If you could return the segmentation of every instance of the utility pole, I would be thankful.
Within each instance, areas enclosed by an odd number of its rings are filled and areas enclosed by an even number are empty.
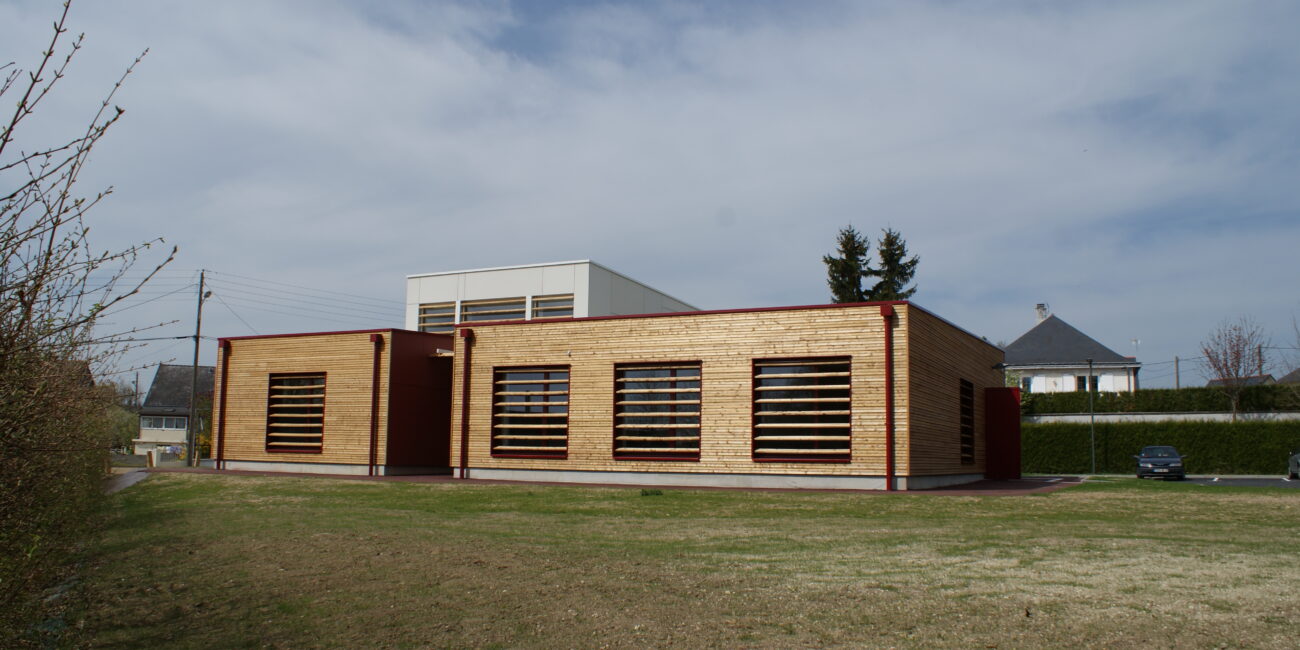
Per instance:
[[[1088,357],[1088,377],[1086,381],[1086,387],[1088,391],[1088,400],[1090,420],[1091,473],[1095,475],[1097,471],[1096,456],[1095,415],[1094,411],[1093,394],[1093,359]]]
[[[1180,384],[1179,357],[1175,355],[1174,360],[1175,382],[1175,390],[1180,389]]]
[[[205,270],[200,269],[200,277],[196,313],[196,327],[194,335],[194,341],[192,371],[192,378],[189,402],[189,413],[187,421],[187,464],[192,467],[198,467],[198,434],[197,391],[198,369],[201,335],[201,324],[203,304],[210,292],[205,293]]]

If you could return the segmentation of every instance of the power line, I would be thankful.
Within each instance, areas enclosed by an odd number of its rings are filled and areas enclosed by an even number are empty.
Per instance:
[[[362,308],[341,305],[337,301],[323,302],[319,300],[305,300],[282,292],[272,293],[252,289],[233,287],[226,287],[227,292],[234,294],[231,298],[246,295],[275,299],[275,304],[282,305],[287,302],[309,305],[303,309],[313,309],[317,307],[339,305],[332,313],[355,313],[362,312],[379,317],[397,317],[405,312],[401,309],[394,308],[384,311],[377,310],[372,307]],[[218,280],[217,286],[224,286],[230,281]],[[269,291],[277,291],[273,289]]]
[[[364,314],[357,312],[348,312],[329,309],[321,309],[314,307],[301,306],[296,304],[286,304],[282,301],[271,301],[239,295],[232,295],[232,301],[238,302],[263,304],[304,312],[302,315],[313,316],[320,314],[337,317],[348,318],[354,318],[360,321],[373,321],[379,318],[396,318],[396,314],[387,316]]]
[[[251,331],[255,334],[261,334],[254,328],[224,301],[219,292],[213,292],[212,297],[213,297],[230,311],[232,315],[233,315]]]
[[[128,305],[105,314],[103,315],[117,315],[124,311],[147,304],[189,289],[194,288],[195,284],[191,284],[150,299]]]
[[[260,279],[231,273],[212,271],[215,275],[232,277],[259,284],[274,285],[292,288],[327,295],[342,296],[361,301],[354,304],[372,307],[390,308],[394,301],[359,295],[320,289],[282,282]],[[236,280],[225,280],[231,283],[242,284]],[[339,302],[353,302],[353,301],[333,299]],[[252,285],[244,285],[256,287],[256,284]]]
[[[324,321],[355,325],[359,323],[367,323],[371,328],[375,325],[373,320],[361,319],[344,320],[337,318],[333,318],[300,312],[294,313],[265,308],[253,305],[242,305],[244,308],[262,312],[302,318],[311,318]],[[232,301],[239,305],[241,299],[232,297]]]

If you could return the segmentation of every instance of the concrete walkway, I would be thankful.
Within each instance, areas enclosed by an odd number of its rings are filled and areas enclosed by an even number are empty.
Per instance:
[[[142,481],[148,477],[148,472],[143,468],[117,468],[129,470],[122,473],[116,473],[104,479],[104,490],[106,494],[113,494]]]
[[[787,492],[840,492],[867,495],[913,495],[924,494],[958,496],[975,495],[1004,496],[1050,492],[1082,483],[1084,477],[1036,476],[1013,480],[984,480],[968,484],[923,490],[887,492],[879,490],[847,490],[784,488],[715,487],[711,486],[645,485],[512,481],[481,479],[457,479],[448,474],[426,475],[371,476],[295,473],[240,470],[219,470],[204,468],[154,468],[148,472],[181,472],[241,476],[292,477],[307,479],[320,478],[366,481],[422,483],[455,483],[465,485],[492,485],[582,487],[641,489],[645,488],[675,490],[731,490]]]

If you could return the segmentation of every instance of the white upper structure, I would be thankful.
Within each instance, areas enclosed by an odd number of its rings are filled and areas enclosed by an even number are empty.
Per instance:
[[[541,318],[600,316],[698,311],[697,308],[589,260],[574,261],[410,275],[407,280],[405,329],[433,332],[451,332],[455,323],[506,320],[531,320]]]
[[[1020,387],[1027,392],[1065,392],[1091,390],[1105,392],[1132,392],[1138,389],[1138,375],[1141,365],[1135,358],[1120,355],[1048,312],[1045,303],[1036,306],[1038,317],[1038,324],[1004,349],[1006,372],[1018,374]]]

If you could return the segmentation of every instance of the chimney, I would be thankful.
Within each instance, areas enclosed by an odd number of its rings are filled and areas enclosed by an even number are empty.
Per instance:
[[[1045,303],[1038,303],[1035,308],[1037,316],[1037,322],[1040,323],[1044,321],[1049,315],[1049,306]]]

